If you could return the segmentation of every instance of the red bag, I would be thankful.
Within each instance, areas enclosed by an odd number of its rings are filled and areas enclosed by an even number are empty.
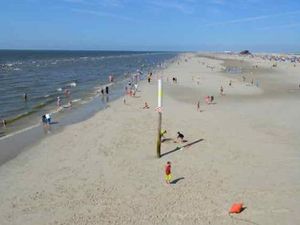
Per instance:
[[[243,203],[235,203],[231,206],[231,210],[230,208],[229,213],[240,213],[243,209]]]

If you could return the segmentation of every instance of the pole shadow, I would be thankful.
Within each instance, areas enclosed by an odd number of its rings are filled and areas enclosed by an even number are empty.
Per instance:
[[[202,139],[199,139],[195,141],[188,144],[184,145],[181,147],[177,147],[174,149],[169,151],[162,154],[161,153],[161,157],[162,157],[175,152],[185,147],[189,147],[204,140],[205,139],[200,138]]]

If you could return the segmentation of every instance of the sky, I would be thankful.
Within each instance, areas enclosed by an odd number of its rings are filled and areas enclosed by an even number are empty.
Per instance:
[[[0,49],[32,49],[87,50],[133,50],[146,51],[150,50],[165,51],[223,51],[227,50],[236,51],[246,49],[257,52],[300,52],[300,0],[0,0]]]

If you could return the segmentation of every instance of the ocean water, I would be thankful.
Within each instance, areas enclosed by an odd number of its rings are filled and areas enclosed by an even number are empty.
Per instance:
[[[115,79],[114,85],[110,86],[113,93],[114,97],[121,96],[124,86],[131,77],[138,72],[143,77],[150,71],[154,70],[168,61],[176,57],[177,53],[161,52],[130,52],[108,51],[40,51],[18,50],[0,50],[0,120],[6,119],[7,123],[6,129],[0,123],[0,137],[37,123],[40,119],[41,115],[48,112],[53,112],[57,109],[56,102],[57,97],[60,97],[63,105],[68,103],[69,99],[64,94],[64,90],[68,89],[71,93],[71,99],[73,104],[72,111],[77,110],[98,96],[96,91],[108,84],[108,76],[113,75]],[[69,110],[64,110],[60,113],[62,117],[64,112],[68,114]],[[27,101],[24,100],[23,94],[27,93]]]

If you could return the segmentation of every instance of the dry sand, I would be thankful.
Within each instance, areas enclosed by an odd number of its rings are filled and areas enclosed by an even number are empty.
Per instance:
[[[81,224],[208,224],[259,224],[282,225],[300,224],[300,154],[299,150],[300,90],[297,89],[300,82],[300,66],[295,67],[287,63],[279,63],[277,68],[271,68],[272,63],[257,58],[251,59],[225,55],[211,55],[207,58],[196,54],[185,54],[158,74],[164,76],[163,128],[167,130],[167,137],[174,138],[177,131],[181,131],[191,145],[180,150],[175,149],[179,145],[168,140],[162,144],[163,157],[156,159],[156,149],[157,113],[154,109],[156,105],[156,81],[141,84],[136,98],[125,97],[128,104],[124,105],[122,99],[110,103],[109,107],[88,120],[68,127],[61,133],[49,136],[36,145],[0,167],[0,225]],[[221,70],[230,65],[239,66],[245,70],[246,82],[242,81],[240,76],[226,74]],[[176,184],[168,185],[164,183],[164,166],[167,160],[172,162],[173,179],[177,180]],[[229,216],[228,210],[233,202],[243,202],[247,208],[241,214]],[[206,105],[203,98],[207,95],[214,95],[216,104]],[[251,79],[260,80],[259,87],[250,84]],[[221,97],[218,90],[222,84],[226,95]],[[150,110],[142,109],[145,100],[150,104]],[[179,79],[177,84],[170,83],[172,75]],[[199,99],[201,112],[196,111],[196,103]],[[227,85],[232,79],[232,86]]]

